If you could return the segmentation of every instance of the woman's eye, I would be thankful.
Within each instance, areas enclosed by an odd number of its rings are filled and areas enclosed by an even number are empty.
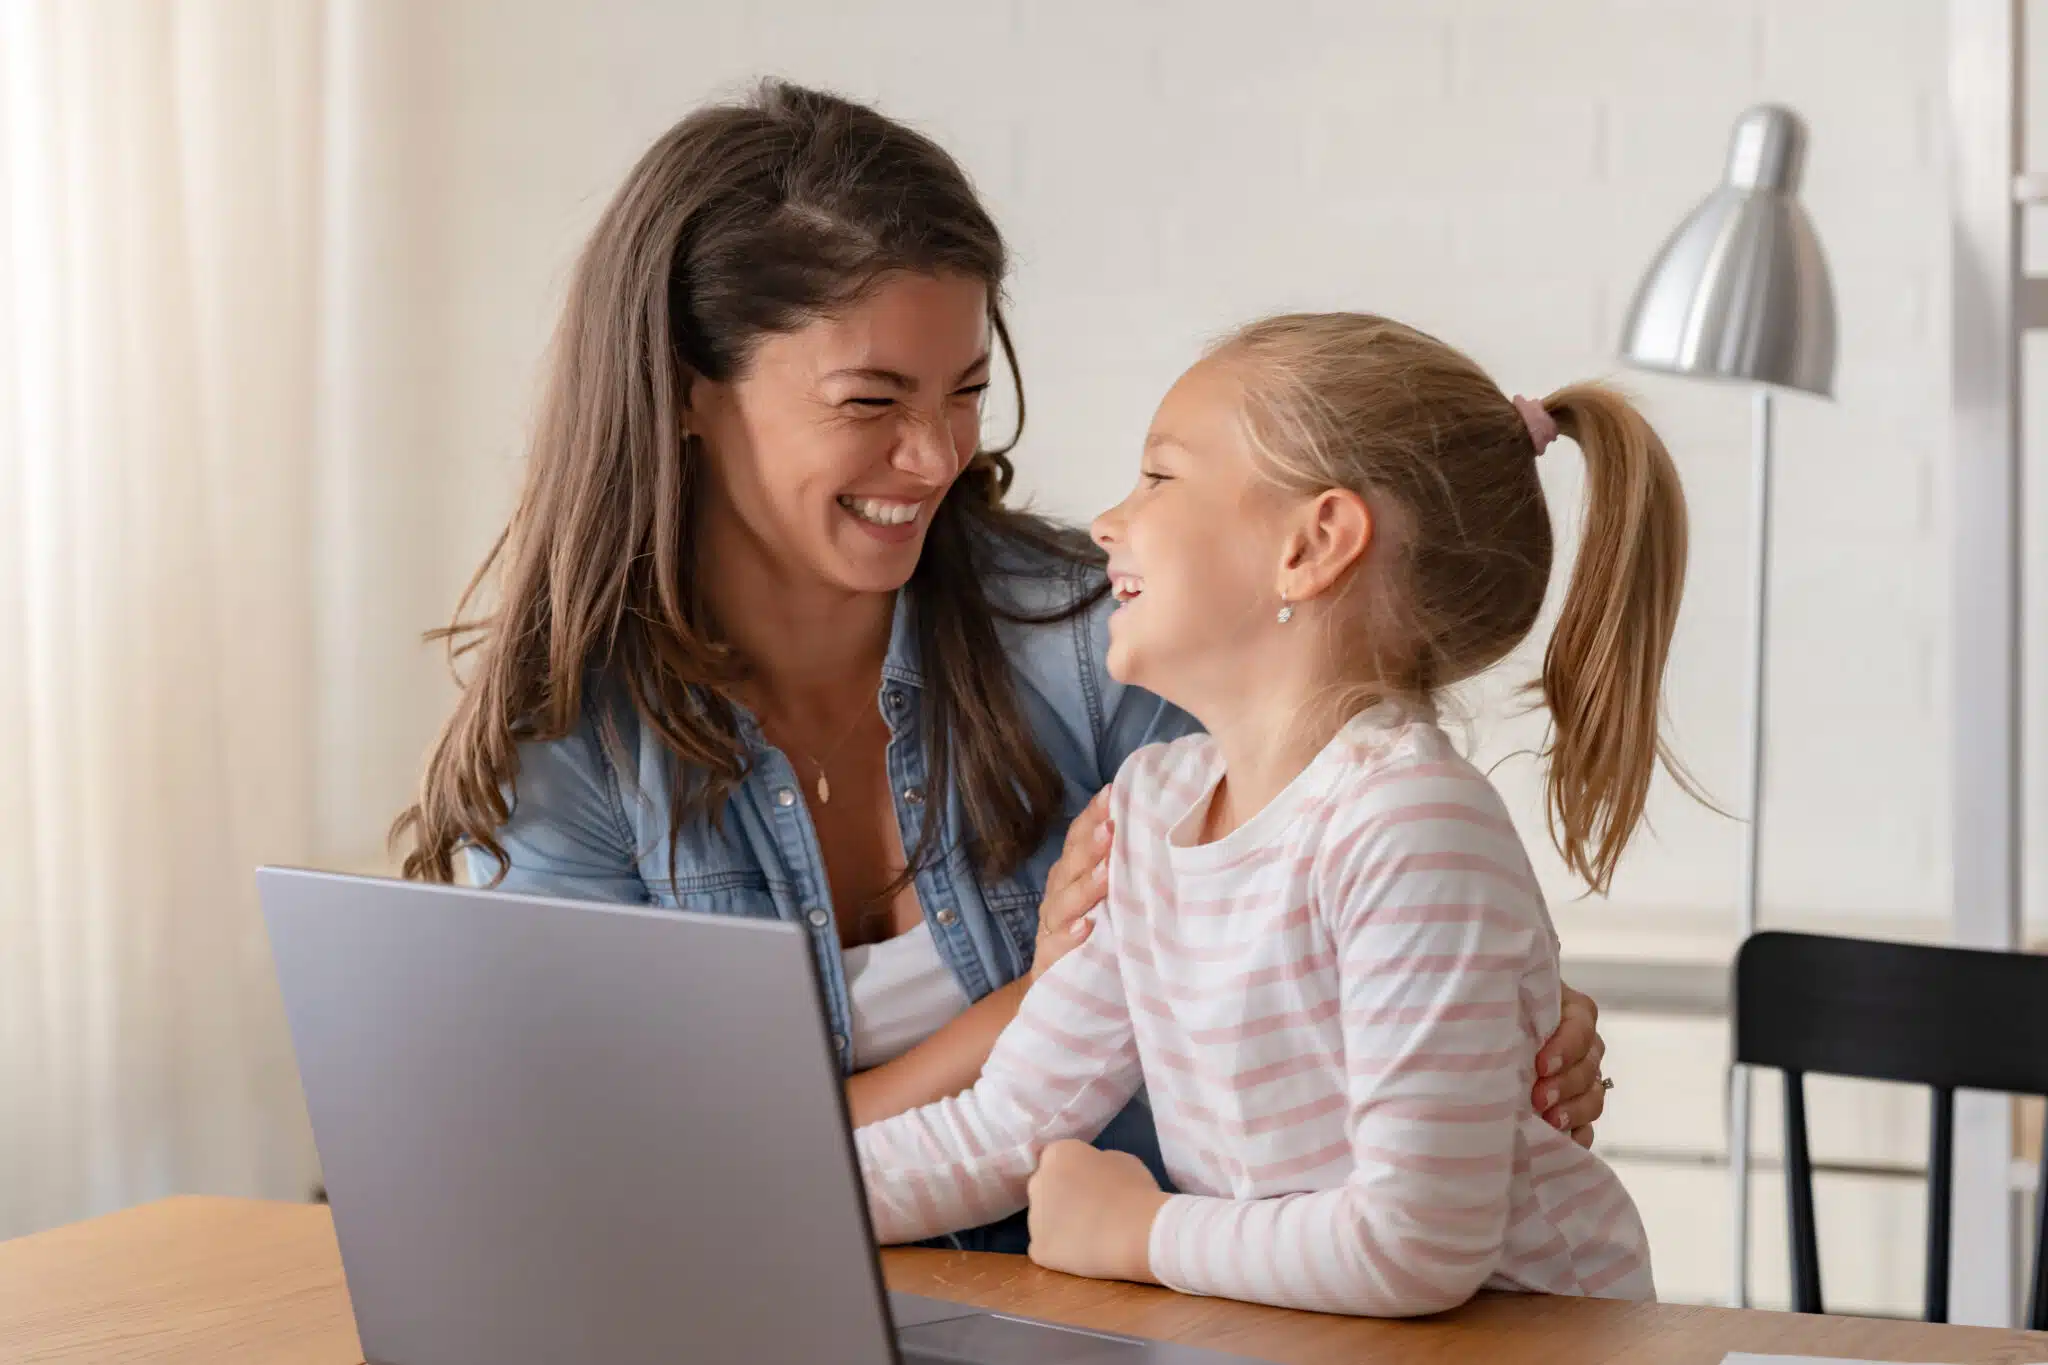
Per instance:
[[[881,409],[890,407],[894,405],[895,399],[887,397],[855,397],[844,400],[844,404],[874,409]]]
[[[986,393],[990,386],[988,380],[977,384],[967,386],[955,391],[953,397],[977,400]]]
[[[1148,487],[1155,487],[1169,480],[1170,476],[1154,471],[1141,471],[1141,478]]]

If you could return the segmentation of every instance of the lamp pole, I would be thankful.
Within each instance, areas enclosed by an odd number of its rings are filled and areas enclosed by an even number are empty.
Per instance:
[[[1771,543],[1770,520],[1772,496],[1773,400],[1769,387],[1757,387],[1753,396],[1752,477],[1751,627],[1746,716],[1747,739],[1746,810],[1738,933],[1738,945],[1757,930],[1760,894],[1760,851],[1763,805]],[[1748,1067],[1732,1062],[1730,1081],[1730,1161],[1733,1207],[1733,1306],[1747,1308],[1750,1213],[1749,1194],[1753,1088]]]

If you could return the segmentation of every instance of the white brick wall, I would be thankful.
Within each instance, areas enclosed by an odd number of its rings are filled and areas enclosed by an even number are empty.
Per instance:
[[[626,166],[655,134],[694,104],[771,71],[874,98],[953,148],[987,194],[1016,247],[1015,317],[1033,409],[1020,463],[1023,486],[1049,510],[1083,517],[1121,495],[1153,404],[1204,338],[1253,313],[1284,307],[1373,308],[1429,328],[1475,353],[1508,388],[1532,391],[1618,370],[1612,350],[1632,287],[1664,235],[1718,177],[1733,116],[1760,97],[1792,103],[1813,129],[1806,197],[1831,260],[1842,316],[1838,402],[1783,401],[1766,913],[1939,922],[1947,914],[1947,235],[1941,128],[1946,33],[1940,0],[1140,0],[764,0],[753,5],[496,0],[440,10],[445,125],[428,130],[453,170],[438,208],[453,352],[443,421],[462,492],[444,596],[465,574],[505,508],[537,363],[572,250]],[[1682,753],[1714,793],[1739,801],[1747,546],[1748,412],[1741,393],[1627,374],[1682,462],[1694,514],[1693,574],[1671,681],[1671,717]],[[1615,904],[1693,924],[1733,904],[1740,829],[1665,792],[1616,885]],[[1685,1188],[1642,1177],[1669,1289],[1711,1292],[1721,1255],[1699,1240],[1721,1218],[1717,1178]],[[1497,772],[1538,850],[1571,950],[1600,950],[1574,935],[1573,889],[1543,845],[1532,765],[1510,758]],[[1532,743],[1536,722],[1501,719],[1496,686],[1475,698],[1481,751],[1496,758]],[[1912,1266],[1868,1267],[1851,1301],[1912,1309]],[[1638,1116],[1662,1111],[1673,1068],[1627,1065]],[[1579,471],[1569,449],[1545,468],[1561,520],[1572,519]],[[1689,1092],[1714,1095],[1694,1117],[1718,1115],[1718,1083],[1695,1046]],[[2035,554],[2036,620],[2048,626],[2048,554]],[[2048,772],[2048,724],[2034,725],[2035,770]],[[1917,1123],[1885,1129],[1910,1147]]]
[[[1119,496],[1151,406],[1203,338],[1250,314],[1284,306],[1374,308],[1440,331],[1522,390],[1618,371],[1611,350],[1631,289],[1663,235],[1717,177],[1732,116],[1759,97],[1790,101],[1814,130],[1808,199],[1832,260],[1844,320],[1838,403],[1784,402],[1767,900],[1782,912],[1945,914],[1945,530],[1939,520],[1946,449],[1945,205],[1939,142],[1944,32],[1938,0],[1617,0],[1226,4],[1083,0],[842,5],[784,0],[750,6],[471,4],[447,15],[451,152],[462,167],[448,197],[456,335],[464,336],[450,412],[454,450],[484,489],[457,559],[481,543],[521,431],[519,412],[570,250],[624,166],[655,132],[696,102],[770,70],[875,98],[954,148],[987,193],[1016,246],[1015,314],[1034,411],[1021,459],[1023,486],[1051,510],[1083,516]],[[1673,723],[1687,757],[1716,794],[1738,796],[1747,518],[1747,409],[1740,394],[1627,374],[1666,432],[1685,469],[1695,517],[1694,572],[1672,688]],[[1734,894],[1737,827],[1660,794],[1658,834],[1627,861],[1615,899],[1641,908],[1719,908]],[[1533,724],[1500,721],[1490,695],[1479,700],[1481,749],[1497,756],[1527,744]],[[1533,769],[1510,759],[1499,775],[1523,811],[1535,812]],[[1568,455],[1547,472],[1567,520],[1577,474]],[[1563,900],[1570,884],[1547,857],[1543,867]]]

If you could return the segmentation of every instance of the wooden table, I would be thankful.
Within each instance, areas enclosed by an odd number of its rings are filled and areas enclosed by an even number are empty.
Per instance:
[[[1387,1322],[1322,1317],[1057,1276],[1015,1258],[897,1250],[885,1258],[892,1287],[1073,1324],[1157,1338],[1187,1340],[1290,1365],[1343,1362],[1599,1365],[1711,1365],[1730,1349],[1933,1362],[2048,1362],[2048,1333],[1929,1326],[1914,1323],[1525,1296],[1487,1295],[1458,1312],[1427,1321]],[[34,1362],[245,1362],[356,1365],[361,1361],[329,1215],[322,1206],[179,1198],[0,1245],[0,1360],[12,1365]]]

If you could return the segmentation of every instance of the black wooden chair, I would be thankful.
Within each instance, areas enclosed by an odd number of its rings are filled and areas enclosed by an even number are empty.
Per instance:
[[[1755,933],[1738,950],[1733,982],[1735,1061],[1784,1072],[1785,1155],[1794,1310],[1823,1312],[1803,1080],[1810,1073],[1925,1085],[1933,1090],[1925,1306],[1927,1321],[1946,1322],[1949,1289],[1954,1092],[1959,1089],[2048,1096],[2048,956],[1774,932]],[[2027,1325],[2048,1330],[2048,1141],[2045,1141]]]

